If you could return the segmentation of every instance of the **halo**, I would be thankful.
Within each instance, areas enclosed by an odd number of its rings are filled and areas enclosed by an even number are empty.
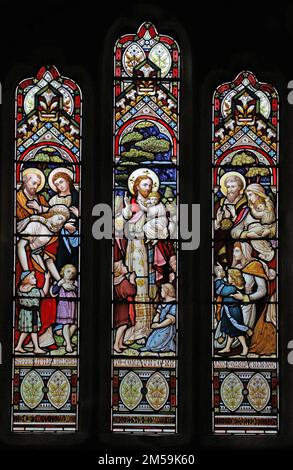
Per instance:
[[[140,168],[132,172],[128,179],[128,187],[132,195],[133,194],[134,194],[133,188],[135,180],[140,176],[146,176],[150,178],[153,182],[152,192],[153,191],[158,191],[160,184],[159,179],[157,175],[154,171],[147,168]]]
[[[62,168],[56,168],[53,170],[51,172],[48,178],[48,182],[50,187],[53,191],[57,192],[57,189],[54,183],[53,182],[53,178],[56,173],[64,173],[68,175],[72,180],[73,181],[74,176],[72,171],[69,169],[61,167]]]
[[[26,168],[22,173],[22,178],[31,174],[34,174],[38,176],[41,180],[41,182],[37,189],[37,192],[41,191],[43,188],[45,184],[45,176],[42,171],[36,168]]]
[[[226,173],[220,178],[220,186],[222,194],[227,195],[227,189],[225,185],[226,180],[230,177],[232,176],[236,176],[240,178],[243,183],[243,187],[241,191],[243,192],[245,190],[246,186],[246,181],[244,177],[241,173],[235,171],[231,171]]]

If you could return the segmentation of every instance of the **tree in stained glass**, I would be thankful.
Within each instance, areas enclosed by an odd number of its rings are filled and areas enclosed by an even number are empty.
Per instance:
[[[279,106],[277,92],[271,85],[259,82],[253,73],[244,70],[231,82],[218,86],[213,99],[213,159],[212,163],[213,207],[213,341],[213,430],[215,434],[277,434],[279,424],[278,403],[278,236],[277,228],[278,209],[278,163],[279,153],[278,132]]]
[[[43,66],[35,77],[23,80],[16,89],[15,182],[14,244],[15,250],[14,279],[14,326],[13,341],[14,345],[12,387],[12,431],[17,432],[33,432],[76,431],[78,424],[79,342],[79,329],[80,225],[81,139],[81,91],[75,82],[62,76],[54,66]]]
[[[171,37],[159,34],[152,23],[146,22],[141,25],[136,34],[123,35],[116,43],[114,53],[114,85],[113,206],[114,212],[113,259],[112,372],[112,430],[116,432],[173,433],[177,431],[177,313],[177,216],[178,194],[178,136],[180,69],[180,56],[178,46]]]

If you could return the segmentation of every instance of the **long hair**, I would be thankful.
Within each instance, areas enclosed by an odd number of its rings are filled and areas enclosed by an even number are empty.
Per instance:
[[[60,178],[62,178],[66,180],[69,184],[70,190],[73,189],[73,181],[72,179],[67,173],[63,172],[60,171],[55,174],[52,179],[52,182],[55,186],[55,181]]]
[[[234,248],[236,247],[240,249],[242,253],[243,257],[243,258],[240,262],[241,265],[245,266],[246,264],[254,259],[252,255],[253,249],[250,243],[237,241],[238,242],[235,242],[233,246]],[[239,261],[236,260],[234,256],[233,257],[232,266],[234,267],[237,265],[239,265]]]

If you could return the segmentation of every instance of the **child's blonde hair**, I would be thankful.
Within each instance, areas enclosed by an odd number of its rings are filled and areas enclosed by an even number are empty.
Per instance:
[[[171,297],[175,297],[176,293],[175,287],[170,283],[165,283],[160,286],[163,287],[164,287],[167,292],[167,294]]]
[[[228,273],[236,287],[237,287],[240,289],[244,288],[245,284],[245,280],[244,280],[242,272],[239,269],[235,268],[230,268],[229,270],[228,268]]]
[[[74,270],[74,274],[75,272],[74,279],[76,276],[77,272],[77,268],[72,264],[67,264],[65,265],[61,268],[60,275],[63,279],[64,275],[64,273],[65,269],[69,268],[73,268]]]
[[[161,199],[161,196],[159,192],[157,192],[153,191],[155,192],[151,192],[148,197],[148,198],[155,197],[159,200]]]

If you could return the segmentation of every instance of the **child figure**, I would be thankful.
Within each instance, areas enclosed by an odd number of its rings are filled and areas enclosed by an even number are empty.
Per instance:
[[[229,353],[231,350],[231,346],[235,338],[238,338],[243,348],[241,356],[246,356],[248,353],[248,349],[245,337],[245,332],[249,337],[253,334],[252,330],[247,326],[244,323],[243,315],[241,307],[241,301],[237,300],[237,296],[244,287],[245,283],[242,273],[239,269],[234,268],[228,269],[228,282],[224,280],[225,272],[217,267],[215,268],[215,292],[222,297],[221,316],[221,332],[227,334],[227,343],[224,349],[218,352],[221,353]]]
[[[166,214],[166,209],[164,204],[160,201],[161,197],[159,192],[151,192],[146,202],[146,208],[143,204],[139,203],[140,207],[143,211],[147,212],[147,218],[143,228],[145,234],[148,240],[146,241],[161,239],[166,239],[168,236],[168,220]]]
[[[116,330],[114,345],[114,351],[119,354],[128,347],[124,344],[124,339],[127,328],[135,324],[135,316],[134,301],[137,289],[136,284],[136,272],[128,273],[128,269],[125,265],[122,260],[114,262],[114,299],[115,301],[113,315],[113,326]],[[129,279],[126,277],[129,274]]]
[[[175,344],[174,340],[176,335],[176,305],[174,302],[176,301],[175,288],[171,283],[166,283],[161,285],[161,293],[162,303],[158,306],[157,311],[152,323],[151,327],[153,330],[150,334],[144,347],[140,349],[140,351],[159,352],[175,352]]]
[[[65,346],[66,352],[71,353],[73,352],[73,346],[71,343],[71,339],[77,328],[76,299],[77,297],[77,284],[76,279],[77,271],[75,266],[71,264],[67,264],[61,268],[60,274],[61,279],[52,286],[51,291],[51,295],[54,297],[58,296],[56,323],[63,326],[63,335],[65,342]]]
[[[20,334],[17,345],[14,352],[23,353],[27,352],[23,347],[23,343],[29,334],[31,337],[34,349],[32,350],[36,354],[46,354],[46,351],[40,348],[38,340],[38,332],[41,328],[40,313],[39,314],[40,306],[40,299],[47,295],[49,288],[50,272],[45,272],[45,280],[43,289],[39,289],[37,286],[37,280],[35,275],[35,271],[25,271],[21,273],[20,284],[17,291],[18,301],[21,307],[18,323],[18,329]]]

